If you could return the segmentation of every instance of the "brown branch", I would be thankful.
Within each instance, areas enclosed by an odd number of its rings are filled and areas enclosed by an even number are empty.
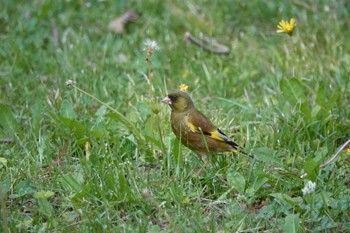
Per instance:
[[[10,143],[8,144],[13,143],[14,143],[14,140],[11,138],[0,138],[0,143]]]
[[[114,31],[119,34],[123,33],[126,25],[132,22],[136,22],[137,20],[140,16],[139,14],[132,10],[130,10],[126,12],[121,16],[113,20],[108,26],[109,29]]]
[[[202,36],[204,37],[200,40],[191,35],[189,32],[185,32],[185,38],[189,40],[191,42],[204,50],[215,54],[224,55],[228,54],[230,51],[228,47],[224,45],[219,43],[216,40],[212,39],[207,38],[209,37]]]
[[[332,158],[325,163],[321,165],[320,164],[320,168],[323,168],[327,166],[328,165],[338,157],[341,152],[347,148],[350,143],[350,138],[349,140],[342,145],[342,146],[336,153]]]
[[[53,19],[51,22],[51,29],[52,39],[51,37],[52,42],[55,47],[59,47],[59,35],[57,26],[55,21]]]
[[[292,3],[296,5],[300,6],[313,12],[317,12],[318,8],[317,10],[317,5],[313,4],[308,4],[302,1],[296,0],[292,0]]]

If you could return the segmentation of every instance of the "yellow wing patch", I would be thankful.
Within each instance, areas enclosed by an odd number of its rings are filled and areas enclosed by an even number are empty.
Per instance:
[[[195,126],[189,122],[187,120],[187,125],[190,129],[191,131],[197,133],[201,132],[200,127],[199,129]]]
[[[222,134],[221,133],[217,131],[210,132],[211,135],[210,136],[211,138],[221,141],[226,141],[222,136]]]
[[[227,141],[227,137],[226,137],[223,135],[218,131],[207,132],[203,132],[200,127],[197,127],[193,125],[193,124],[188,121],[187,120],[187,125],[192,132],[197,133],[202,133],[207,136],[214,139],[225,142]]]
[[[185,116],[185,123],[188,128],[193,132],[195,133],[199,133],[201,131],[199,127],[199,129],[189,121],[188,116]]]

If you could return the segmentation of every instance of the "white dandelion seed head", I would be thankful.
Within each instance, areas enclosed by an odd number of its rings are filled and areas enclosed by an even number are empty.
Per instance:
[[[147,53],[152,53],[159,50],[160,49],[156,41],[148,39],[144,42],[144,51],[147,51]]]
[[[65,85],[69,87],[70,86],[74,84],[74,81],[72,80],[67,80],[65,83]]]

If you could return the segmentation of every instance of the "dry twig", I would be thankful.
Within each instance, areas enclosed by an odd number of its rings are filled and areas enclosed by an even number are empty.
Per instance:
[[[8,143],[9,144],[14,143],[14,140],[11,138],[0,138],[0,143]]]
[[[189,40],[191,42],[204,50],[215,54],[224,55],[228,54],[230,51],[228,47],[222,44],[218,43],[215,39],[211,39],[207,37],[203,36],[200,40],[196,38],[188,32],[185,32],[185,38]]]
[[[336,153],[332,158],[325,163],[321,165],[320,164],[320,168],[323,168],[327,166],[328,165],[338,157],[340,153],[348,147],[350,143],[350,138],[349,140],[342,145],[342,146]]]
[[[135,22],[140,16],[135,11],[131,10],[130,10],[126,12],[121,16],[115,19],[109,23],[108,28],[119,34],[124,33],[125,26],[130,23],[133,22]]]

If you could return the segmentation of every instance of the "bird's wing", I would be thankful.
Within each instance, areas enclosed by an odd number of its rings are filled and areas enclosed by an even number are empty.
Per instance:
[[[202,133],[208,137],[213,138],[213,139],[225,142],[231,145],[235,148],[239,146],[229,138],[219,129],[215,127],[209,119],[200,112],[196,110],[187,115],[185,119],[186,123],[186,124],[192,132],[198,133]]]

